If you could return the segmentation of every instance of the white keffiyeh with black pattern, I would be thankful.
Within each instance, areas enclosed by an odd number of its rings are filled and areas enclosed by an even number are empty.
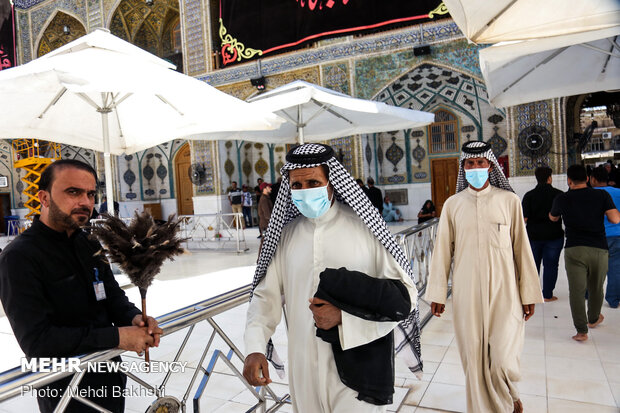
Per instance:
[[[456,192],[460,192],[467,188],[469,185],[466,179],[464,168],[464,160],[470,158],[483,157],[493,164],[493,168],[489,173],[489,181],[490,185],[515,193],[508,180],[503,173],[501,168],[492,150],[491,145],[483,141],[467,141],[462,146],[462,150],[459,162],[459,168]]]
[[[353,178],[336,159],[332,147],[312,143],[299,146],[291,150],[286,157],[287,162],[281,169],[282,181],[264,238],[253,282],[253,290],[265,276],[269,265],[276,251],[283,228],[301,213],[292,203],[288,171],[301,168],[311,168],[326,164],[329,169],[329,181],[333,186],[336,199],[352,208],[355,212],[402,268],[414,280],[413,273],[405,254],[395,241],[380,213],[373,205]],[[413,373],[422,371],[418,304],[408,317],[395,328],[395,352],[403,351],[404,358]],[[277,356],[270,339],[265,354],[282,377],[285,368]]]

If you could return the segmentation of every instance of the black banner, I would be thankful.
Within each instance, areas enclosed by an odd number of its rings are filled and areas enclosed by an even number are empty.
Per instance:
[[[0,0],[0,70],[3,70],[12,67],[16,65],[15,52],[14,20],[13,7],[9,0]]]
[[[320,38],[342,36],[353,33],[371,31],[380,28],[387,28],[412,22],[420,22],[447,16],[447,9],[440,0],[220,0],[220,22],[219,33],[223,65],[228,65],[254,58],[280,52],[304,45]]]

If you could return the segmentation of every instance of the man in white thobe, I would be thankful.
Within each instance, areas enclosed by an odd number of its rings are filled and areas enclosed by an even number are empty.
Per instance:
[[[534,304],[543,302],[538,276],[528,240],[519,197],[513,193],[497,162],[489,144],[478,140],[463,144],[456,194],[445,201],[441,214],[436,241],[431,262],[430,275],[425,298],[431,302],[431,311],[437,316],[444,312],[449,278],[452,264],[452,288],[454,329],[466,380],[467,412],[492,412],[501,413],[522,412],[522,405],[515,382],[521,378],[519,361],[524,339],[524,324],[534,313]]]
[[[372,342],[391,333],[399,323],[388,321],[379,322],[366,320],[343,311],[326,301],[313,297],[319,284],[319,274],[327,268],[342,268],[363,273],[373,278],[399,280],[407,289],[412,309],[416,309],[417,293],[408,273],[404,256],[389,252],[385,244],[398,249],[381,218],[352,178],[333,157],[333,150],[325,145],[307,144],[293,149],[287,156],[287,163],[282,169],[283,180],[280,194],[275,206],[260,256],[253,294],[248,311],[245,336],[246,358],[243,374],[252,386],[271,383],[265,352],[270,339],[281,319],[283,296],[287,310],[289,380],[293,409],[297,412],[384,412],[386,407],[362,400],[358,392],[346,386],[341,380],[330,344],[316,336],[317,328],[328,329],[337,326],[340,345],[344,351]],[[385,369],[393,369],[393,365],[386,365]],[[415,338],[419,346],[419,335]],[[371,221],[376,224],[369,227]]]

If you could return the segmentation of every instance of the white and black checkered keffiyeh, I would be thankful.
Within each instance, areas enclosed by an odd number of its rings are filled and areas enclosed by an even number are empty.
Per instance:
[[[265,276],[269,265],[276,251],[283,227],[301,214],[292,201],[288,172],[294,169],[315,167],[326,164],[329,169],[329,181],[332,185],[337,200],[351,207],[413,281],[413,273],[404,252],[395,241],[379,211],[375,208],[355,180],[335,158],[333,149],[326,145],[310,143],[295,147],[286,156],[287,163],[281,169],[282,181],[264,238],[253,282],[253,290]],[[417,307],[409,314],[408,318],[401,322],[395,330],[395,350],[398,354],[403,349],[403,356],[410,370],[415,373],[422,371],[419,312]],[[276,354],[270,339],[267,348],[266,355],[282,377],[284,366]]]
[[[466,179],[464,168],[464,160],[470,158],[483,157],[493,164],[493,168],[489,173],[489,181],[490,185],[509,191],[514,192],[508,180],[503,174],[502,169],[493,153],[491,145],[483,141],[467,141],[462,146],[462,150],[459,162],[460,163],[459,168],[456,192],[460,192],[466,189],[469,185]]]

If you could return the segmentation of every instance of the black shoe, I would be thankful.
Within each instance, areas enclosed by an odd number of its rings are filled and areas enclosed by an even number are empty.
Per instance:
[[[260,235],[256,238],[259,239],[263,236],[259,234]]]

